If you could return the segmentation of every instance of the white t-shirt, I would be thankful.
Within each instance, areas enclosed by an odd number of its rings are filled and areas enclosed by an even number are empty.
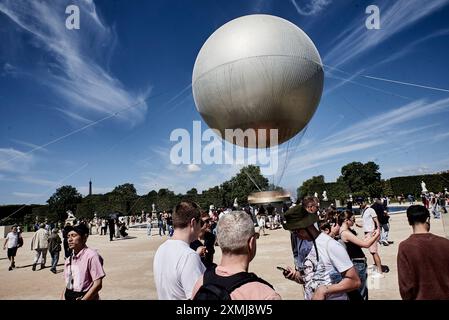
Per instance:
[[[265,225],[265,218],[261,216],[259,216],[258,219],[258,226],[260,227],[264,227]]]
[[[5,238],[9,239],[8,240],[8,248],[14,248],[18,246],[18,244],[19,234],[17,233],[9,232]]]
[[[303,278],[305,282],[305,300],[311,300],[312,297],[316,289],[321,286],[335,284],[342,280],[341,273],[346,271],[351,268],[353,264],[349,257],[345,248],[335,240],[323,232],[315,239],[315,243],[318,250],[319,259],[317,260],[315,246],[312,247],[304,262],[304,274]],[[340,293],[327,296],[326,300],[348,300],[346,293]]]
[[[153,270],[156,287],[159,300],[185,300],[191,298],[192,290],[197,280],[201,277],[205,270],[205,268],[199,256],[195,251],[191,249],[187,243],[181,240],[175,240],[169,239],[159,247],[155,255],[153,265]]]
[[[375,211],[373,208],[369,207],[364,210],[362,215],[363,221],[363,228],[364,232],[373,232],[375,228],[375,226],[373,218],[377,218],[377,216]]]

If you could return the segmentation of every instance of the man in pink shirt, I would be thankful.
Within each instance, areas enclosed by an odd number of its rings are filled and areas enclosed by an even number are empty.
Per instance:
[[[64,273],[66,287],[63,292],[63,297],[66,300],[99,300],[98,292],[102,289],[102,280],[105,276],[103,268],[103,259],[95,250],[88,248],[86,244],[89,233],[88,227],[82,224],[71,227],[68,233],[68,244],[70,249],[72,249],[72,254],[69,258],[65,260]]]
[[[212,277],[219,283],[225,283],[230,281],[232,277],[240,277],[248,273],[249,264],[256,255],[256,239],[259,235],[255,233],[254,224],[250,216],[246,212],[240,211],[234,211],[225,215],[219,220],[217,228],[217,240],[222,251],[222,258],[220,264],[214,268],[206,270],[206,279],[210,278],[210,273],[213,272]],[[252,280],[243,284],[232,290],[229,294],[232,300],[279,300],[282,298],[275,291],[270,284],[253,274],[249,274]],[[193,289],[192,294],[193,299],[201,299],[195,296],[202,286],[204,281],[204,275],[198,279]]]

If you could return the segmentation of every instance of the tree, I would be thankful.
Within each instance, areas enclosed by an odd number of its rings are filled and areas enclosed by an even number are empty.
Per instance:
[[[323,174],[318,176],[314,176],[311,178],[303,182],[302,186],[297,189],[297,193],[298,199],[305,198],[303,197],[315,195],[313,194],[316,192],[320,194],[321,194],[324,189],[325,182]]]
[[[77,204],[82,201],[82,196],[77,190],[77,189],[69,185],[59,187],[56,191],[47,201],[49,208],[49,213],[55,213],[60,221],[64,221],[67,217],[67,210],[72,210],[70,211],[76,212]]]
[[[124,197],[135,197],[137,196],[137,192],[133,184],[127,183],[125,183],[125,184],[117,186],[113,189],[112,193],[123,196]]]
[[[224,182],[221,186],[223,190],[224,205],[231,207],[233,203],[235,198],[237,198],[238,204],[242,206],[246,205],[248,196],[250,193],[259,191],[260,190],[265,190],[268,188],[269,180],[262,175],[258,166],[250,165],[249,166],[242,168],[239,173],[228,181]]]
[[[146,195],[142,196],[140,200],[136,206],[136,210],[139,211],[151,212],[152,210],[152,204],[157,204],[158,191],[153,190],[149,192]]]
[[[386,196],[394,196],[394,193],[392,188],[391,183],[389,179],[385,180],[382,180],[382,194]]]
[[[223,189],[218,186],[209,189],[202,192],[202,194],[199,200],[199,206],[205,210],[207,210],[208,209],[210,205],[214,205],[216,207],[220,207],[224,205],[223,200],[223,196],[224,194]]]
[[[124,214],[130,214],[139,199],[137,192],[133,184],[127,183],[115,187],[113,191],[108,194],[111,207],[112,210],[115,211],[120,212]]]
[[[335,182],[331,183],[326,183],[324,184],[324,188],[327,192],[328,200],[333,201],[336,199],[340,200],[344,204],[348,198],[348,196],[350,192],[349,188],[344,183],[340,182]]]
[[[380,194],[381,192],[381,187],[379,184],[381,179],[381,175],[378,171],[379,167],[376,163],[372,162],[368,162],[364,164],[360,162],[352,162],[342,167],[341,171],[341,175],[336,182],[342,182],[346,184],[353,195],[363,197],[370,196],[374,197],[378,195],[380,187]]]
[[[163,188],[158,191],[157,200],[156,204],[158,209],[161,210],[169,210],[173,209],[175,205],[179,202],[180,198],[179,196],[175,195],[176,194],[168,189]]]
[[[191,188],[193,189],[188,190],[184,196],[182,198],[183,200],[187,200],[192,201],[197,203],[200,197],[196,188]]]

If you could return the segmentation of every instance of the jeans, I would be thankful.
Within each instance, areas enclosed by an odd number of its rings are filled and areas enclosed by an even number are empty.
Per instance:
[[[37,264],[39,260],[42,266],[45,266],[46,261],[47,249],[48,248],[45,248],[41,249],[35,249],[36,253],[33,264]]]
[[[380,240],[381,242],[386,241],[388,241],[389,231],[389,224],[387,223],[385,224],[381,224],[381,235]]]
[[[439,206],[440,205],[436,204],[432,207],[432,214],[433,214],[435,218],[440,218]]]
[[[159,223],[158,221],[159,235],[162,236],[162,231],[165,236],[165,229],[162,221],[160,221]]]
[[[354,267],[358,273],[361,283],[360,287],[357,289],[361,296],[363,300],[368,300],[367,276],[367,265],[365,261],[352,260]],[[331,272],[330,275],[331,283],[334,284],[338,283],[343,279],[340,273],[336,272]],[[359,297],[357,300],[360,299]]]
[[[51,265],[51,269],[56,270],[56,266],[57,266],[59,260],[59,256],[60,252],[58,251],[54,251],[56,252],[51,253],[52,262]]]
[[[367,266],[366,262],[360,261],[353,261],[354,266],[358,273],[359,277],[361,281],[361,284],[358,290],[363,298],[364,300],[368,300],[367,276]]]
[[[174,229],[172,225],[168,225],[168,231],[169,237],[172,237],[174,232]]]

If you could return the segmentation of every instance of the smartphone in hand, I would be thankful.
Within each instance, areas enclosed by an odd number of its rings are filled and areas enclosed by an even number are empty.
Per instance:
[[[288,270],[282,267],[278,266],[276,268],[281,271],[285,273],[289,271]]]

